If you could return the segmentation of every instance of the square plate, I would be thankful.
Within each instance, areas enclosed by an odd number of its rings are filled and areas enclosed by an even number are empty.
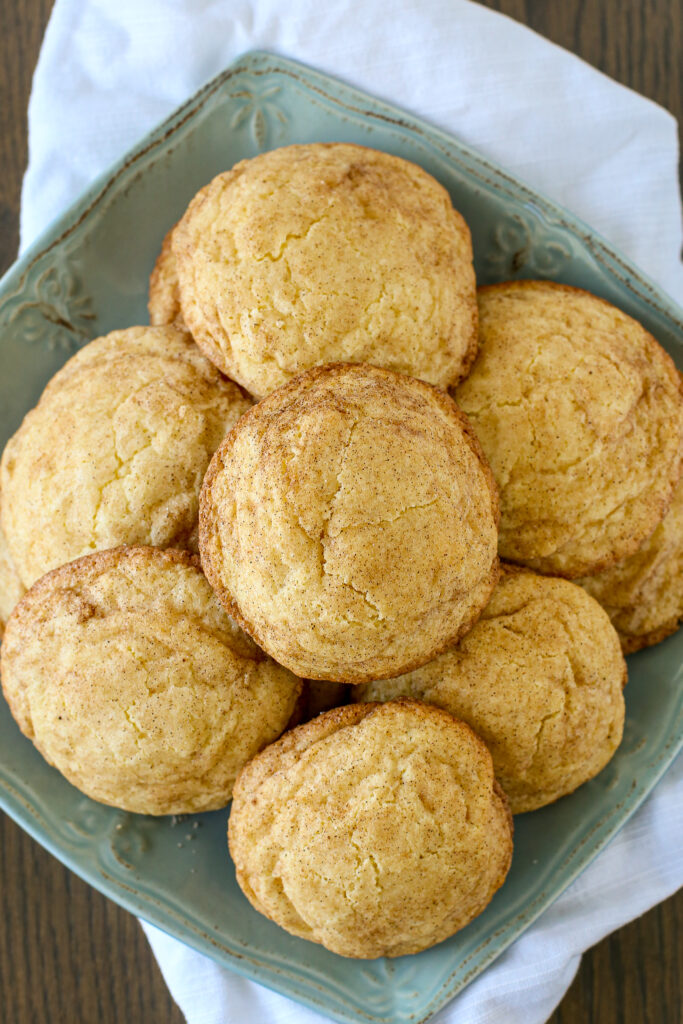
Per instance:
[[[391,152],[421,164],[447,187],[472,230],[479,283],[518,277],[547,277],[590,289],[640,319],[683,367],[683,312],[628,262],[572,215],[537,194],[454,139],[407,114],[311,69],[258,51],[241,58],[199,92],[101,178],[52,226],[0,282],[0,446],[12,434],[51,376],[80,344],[111,329],[146,322],[146,282],[166,230],[179,218],[193,194],[215,174],[263,150],[294,142],[351,141]],[[70,868],[115,901],[226,966],[344,1022],[403,1024],[424,1021],[484,969],[555,899],[610,839],[659,779],[683,743],[683,632],[630,658],[625,739],[611,764],[594,780],[556,804],[517,819],[513,865],[508,879],[485,912],[455,937],[420,954],[395,960],[352,961],[293,937],[256,913],[239,891],[226,847],[226,811],[180,821],[131,815],[91,802],[47,765],[17,729],[4,702],[0,708],[0,803],[27,831]]]

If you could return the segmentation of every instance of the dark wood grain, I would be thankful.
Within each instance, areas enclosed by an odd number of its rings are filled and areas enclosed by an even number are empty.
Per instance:
[[[0,815],[0,1024],[182,1024],[183,1017],[171,998],[137,920],[77,878],[26,835],[8,817]],[[51,0],[0,0],[0,274],[16,258],[21,181],[26,162],[26,111],[31,81],[43,33],[52,5]]]
[[[136,920],[76,878],[6,818],[0,815],[0,1023],[11,1024],[181,1024],[183,1018],[171,999]],[[683,109],[683,12],[679,0],[489,0],[486,5],[514,17],[629,86],[667,107],[680,120]],[[577,977],[549,1024],[677,1024],[681,1021],[683,964],[683,896],[682,892],[600,943],[585,955]],[[20,184],[26,161],[26,111],[31,79],[52,0],[0,0],[0,273],[13,261],[17,249]]]

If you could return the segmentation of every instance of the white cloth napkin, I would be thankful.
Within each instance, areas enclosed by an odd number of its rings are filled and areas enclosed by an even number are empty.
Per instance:
[[[82,0],[57,0],[38,61],[29,108],[29,164],[23,188],[21,239],[23,248],[101,171],[202,84],[247,48],[266,48],[314,65],[409,109],[458,136],[570,208],[617,245],[676,298],[683,301],[681,209],[677,178],[677,136],[675,120],[658,106],[619,85],[513,21],[465,0],[368,0],[353,7],[345,0]],[[572,981],[583,950],[675,891],[683,881],[683,758],[679,758],[647,802],[604,852],[528,932],[434,1019],[441,1024],[542,1024]],[[221,968],[151,926],[144,926],[172,994],[191,1024],[322,1024],[323,1017]]]

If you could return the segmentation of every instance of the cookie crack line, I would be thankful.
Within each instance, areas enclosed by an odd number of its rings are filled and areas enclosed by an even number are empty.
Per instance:
[[[327,531],[329,522],[334,512],[334,506],[344,485],[341,476],[352,443],[353,435],[359,423],[359,419],[355,418],[351,425],[341,453],[337,473],[337,488],[329,500],[318,541],[319,549],[319,563],[321,571],[321,583],[325,575],[337,581],[339,585],[346,587],[363,599],[366,606],[374,615],[378,623],[384,621],[385,617],[378,606],[373,602],[368,593],[356,587],[349,581],[345,580],[338,574],[331,571],[328,567],[327,563],[326,542],[330,539]]]
[[[321,541],[323,544],[327,534],[327,525],[334,512],[334,506],[343,487],[343,483],[341,477],[352,442],[353,436],[359,423],[359,418],[355,418],[351,423],[347,437],[341,452],[336,476],[337,482],[337,486],[335,491],[329,500],[327,508],[324,515],[321,536]]]
[[[439,503],[440,499],[436,498],[428,502],[420,504],[410,505],[402,509],[394,516],[371,521],[364,521],[357,523],[350,523],[342,527],[333,534],[328,534],[326,539],[335,539],[349,529],[361,529],[367,527],[386,525],[390,525],[398,521],[412,512],[429,508]]]
[[[148,734],[142,729],[139,726],[132,716],[131,714],[134,704],[129,707],[122,707],[121,709],[124,717],[135,733],[136,741],[139,747],[139,741],[147,738]]]
[[[355,419],[352,423],[340,456],[339,466],[337,472],[337,487],[330,499],[324,517],[324,521],[319,539],[320,551],[320,564],[322,575],[332,577],[341,585],[347,587],[363,599],[366,606],[375,616],[377,622],[386,622],[387,618],[382,612],[379,606],[371,597],[369,591],[365,591],[355,586],[351,581],[343,579],[339,574],[331,571],[328,567],[326,546],[329,540],[333,540],[340,536],[344,531],[353,527],[360,528],[367,526],[378,526],[384,523],[389,524],[398,520],[415,509],[427,508],[437,503],[439,499],[421,505],[409,506],[403,509],[394,517],[379,520],[375,522],[351,523],[332,534],[329,533],[329,522],[335,510],[335,504],[345,484],[341,478],[359,419]]]
[[[188,678],[183,679],[179,684],[176,679],[166,680],[161,683],[154,681],[148,662],[143,656],[135,652],[130,644],[126,644],[126,651],[141,670],[144,675],[144,687],[146,688],[148,697],[169,692],[179,685],[183,690],[190,689],[196,699],[200,700],[202,685],[192,671]],[[157,641],[162,648],[167,652],[167,660],[171,660],[175,654],[174,647],[162,641]]]
[[[249,261],[257,264],[267,262],[276,263],[282,260],[291,241],[302,241],[306,239],[314,228],[328,217],[328,212],[326,211],[319,217],[310,222],[305,231],[299,233],[293,232],[287,233],[284,238],[277,253],[266,252],[261,256]],[[240,253],[240,262],[244,261],[244,256]]]
[[[551,721],[564,715],[566,707],[567,692],[565,688],[563,695],[563,704],[562,708],[544,715],[540,722],[538,729],[534,737],[534,747],[528,765],[528,770],[532,770],[539,754],[544,732],[545,732],[547,724]]]
[[[337,574],[329,570],[326,566],[323,553],[322,571],[324,576],[327,576],[334,580],[340,585],[346,587],[363,599],[366,606],[372,613],[375,617],[377,624],[384,623],[388,621],[386,616],[382,612],[378,605],[373,601],[368,592],[366,592],[356,587],[349,581],[345,580]]]
[[[369,863],[372,869],[374,886],[378,895],[382,897],[383,889],[380,879],[380,869],[375,857],[370,850],[363,850],[359,843],[355,840],[355,830],[351,832],[348,839],[349,844],[356,853],[356,877],[358,877],[365,863]],[[348,900],[347,892],[344,897]],[[353,905],[353,900],[348,901]]]

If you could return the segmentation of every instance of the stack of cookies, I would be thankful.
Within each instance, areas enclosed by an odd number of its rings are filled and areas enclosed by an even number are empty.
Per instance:
[[[202,189],[166,238],[150,282],[150,326],[127,328],[91,342],[59,370],[4,451],[0,481],[0,616],[7,624],[1,652],[2,686],[15,720],[47,760],[91,798],[137,813],[164,815],[222,808],[232,799],[228,839],[240,886],[253,907],[289,931],[347,957],[396,956],[420,951],[452,935],[483,910],[506,877],[512,854],[512,818],[566,796],[601,771],[620,744],[624,720],[625,653],[661,641],[683,617],[683,397],[674,363],[642,326],[598,296],[550,281],[505,282],[476,290],[469,229],[444,189],[422,169],[395,156],[344,143],[281,148],[235,166]]]

